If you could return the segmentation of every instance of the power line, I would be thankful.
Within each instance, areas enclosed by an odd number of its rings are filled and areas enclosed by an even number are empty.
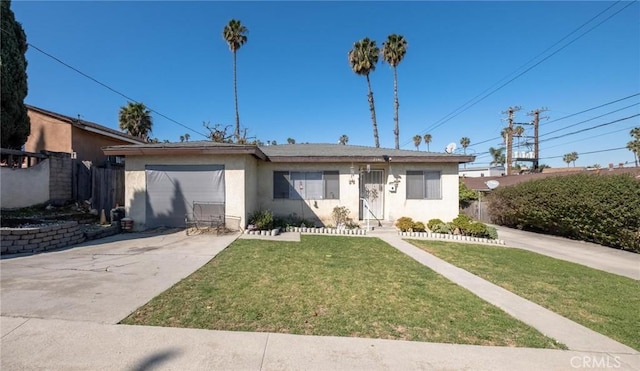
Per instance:
[[[136,103],[140,103],[140,102],[115,89],[85,73],[61,60],[58,58],[30,43],[27,43],[28,46],[51,58],[61,64],[85,77],[98,84],[106,88],[114,93],[123,97],[129,101]],[[147,106],[150,111],[168,120],[189,130],[194,133],[201,135],[206,138],[208,138],[208,136],[181,123],[151,108]]]
[[[595,137],[599,137],[615,133],[632,129],[636,126],[635,125],[626,128],[614,130],[612,131],[592,136],[585,138],[578,139],[573,141],[567,142],[549,147],[546,147],[545,150],[549,150],[550,149],[555,148],[569,144],[575,143],[595,138]]]
[[[600,108],[632,98],[640,95],[640,93],[636,93],[625,97],[590,108],[556,119],[552,120],[540,125],[541,126],[568,118]],[[494,140],[501,139],[501,137],[494,137],[489,139],[472,144],[468,147],[472,147],[477,145],[486,143]],[[599,118],[616,112],[620,110],[615,110],[605,114],[592,119]],[[636,104],[622,108],[625,109],[638,104],[637,102]],[[579,123],[584,123],[590,120],[587,120]],[[548,135],[549,133],[541,135],[541,136]]]
[[[431,126],[420,133],[422,134],[434,130],[493,94],[504,87],[550,58],[601,25],[634,3],[633,1],[628,4],[581,34],[549,55],[490,92],[478,100],[464,108],[469,103],[473,101],[485,92],[492,88],[490,87],[455,110],[446,115]],[[573,34],[616,5],[622,1],[619,0],[590,19],[547,49],[533,58],[504,78],[498,81],[498,83],[514,73],[540,56]],[[408,141],[403,144],[404,145],[412,141]]]
[[[630,108],[634,106],[640,105],[640,103],[637,103],[630,105],[598,116],[573,124],[569,125],[565,127],[554,130],[541,135],[541,137],[544,136],[548,135],[579,125],[608,115]]]
[[[587,128],[577,131],[572,132],[558,136],[540,140],[540,142],[545,142],[556,139],[562,138],[567,136],[581,133],[601,127],[613,124],[618,122],[625,121],[634,117],[640,116],[640,114],[636,114],[630,116],[612,121]]]
[[[579,155],[584,155],[597,153],[608,152],[625,149],[627,149],[627,147],[619,147],[615,148],[612,148],[608,149],[585,152],[579,153]],[[565,155],[561,155],[559,156],[555,156],[540,158],[543,159],[548,159],[561,158]]]

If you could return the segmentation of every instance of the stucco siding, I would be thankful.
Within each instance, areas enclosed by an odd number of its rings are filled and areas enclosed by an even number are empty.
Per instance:
[[[0,180],[1,208],[18,208],[27,207],[43,203],[49,201],[50,191],[49,183],[50,173],[50,159],[47,159],[32,167],[11,169],[7,167],[0,167]]]
[[[28,114],[31,124],[31,132],[25,144],[25,151],[37,153],[42,150],[46,150],[54,152],[72,153],[71,136],[71,125],[66,122],[29,110]]]
[[[246,156],[236,155],[226,156],[204,155],[194,156],[128,156],[125,163],[125,208],[126,216],[132,218],[134,222],[134,229],[141,230],[146,229],[146,188],[145,165],[193,165],[212,164],[225,165],[225,214],[242,217],[241,225],[246,224],[245,217],[246,201],[245,176]]]
[[[308,220],[316,220],[326,224],[334,224],[331,216],[335,206],[346,206],[351,212],[350,217],[357,221],[359,201],[358,177],[357,172],[353,178],[354,182],[351,184],[350,164],[326,163],[312,164],[308,163],[302,164],[260,163],[258,170],[258,175],[261,185],[258,189],[259,208],[270,210],[276,215],[284,217],[291,216]],[[340,199],[316,199],[310,200],[274,199],[273,194],[273,171],[335,171],[339,171],[339,177]]]
[[[401,217],[410,217],[417,221],[427,222],[429,219],[438,218],[444,221],[450,221],[458,215],[459,208],[458,203],[459,196],[458,191],[459,183],[458,168],[458,164],[392,164],[387,186],[386,212],[385,214],[388,220],[395,220]],[[407,193],[406,172],[411,170],[432,171],[440,171],[441,175],[441,199],[433,200],[424,200],[406,199]],[[396,192],[389,192],[389,183],[399,179]]]

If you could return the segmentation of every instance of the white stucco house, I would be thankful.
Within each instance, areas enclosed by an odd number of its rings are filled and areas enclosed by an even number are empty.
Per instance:
[[[326,224],[332,223],[331,214],[335,206],[346,206],[351,212],[351,218],[357,221],[367,218],[390,222],[404,216],[425,222],[435,217],[448,222],[458,215],[458,164],[474,161],[474,156],[466,155],[400,150],[336,144],[291,144],[263,146],[202,142],[167,143],[111,146],[102,149],[106,155],[125,156],[125,214],[134,220],[134,229],[139,230],[159,226],[184,227],[184,214],[190,211],[194,201],[216,202],[220,204],[224,215],[239,217],[241,226],[246,226],[250,215],[257,210],[271,210],[276,216],[285,217],[292,215]],[[363,207],[363,197],[367,202],[369,210]]]

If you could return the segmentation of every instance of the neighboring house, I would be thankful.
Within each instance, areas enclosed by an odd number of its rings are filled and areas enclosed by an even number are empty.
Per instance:
[[[354,220],[377,219],[390,222],[404,216],[425,222],[433,218],[451,220],[458,215],[458,164],[474,161],[474,156],[332,144],[291,144],[259,147],[252,145],[225,144],[210,142],[186,142],[113,146],[104,148],[104,154],[112,156],[125,156],[125,205],[127,217],[134,219],[134,229],[143,229],[160,226],[184,227],[184,215],[190,211],[194,201],[215,202],[221,204],[225,215],[239,217],[243,226],[247,225],[249,215],[258,210],[269,210],[279,217],[293,216],[332,225],[331,213],[336,206],[346,206]],[[364,208],[361,198],[366,198],[370,211]]]
[[[488,166],[486,167],[475,167],[459,168],[459,175],[462,177],[483,177],[500,176],[505,175],[505,166]]]
[[[590,169],[574,167],[575,168],[546,168],[540,173],[531,173],[502,176],[485,177],[481,178],[473,177],[460,177],[461,181],[470,189],[483,192],[489,192],[490,188],[488,187],[487,182],[493,180],[499,183],[498,187],[504,187],[514,185],[532,180],[541,179],[552,176],[564,176],[583,173],[606,175],[625,174],[630,174],[637,177],[640,176],[640,167],[601,168],[603,169],[588,168]]]
[[[146,143],[143,140],[97,124],[80,119],[67,116],[32,106],[26,105],[31,124],[31,132],[24,147],[25,152],[38,153],[43,150],[53,152],[69,153],[72,158],[82,161],[90,161],[96,166],[103,166],[108,160],[101,148],[105,146]]]

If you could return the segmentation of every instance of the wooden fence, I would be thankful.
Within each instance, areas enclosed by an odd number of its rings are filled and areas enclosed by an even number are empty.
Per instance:
[[[74,170],[73,192],[75,200],[83,202],[87,200],[91,200],[91,207],[99,212],[104,210],[108,220],[110,214],[110,210],[114,208],[118,205],[124,205],[124,168],[119,166],[103,168],[94,167],[90,162],[75,161],[73,166]]]

